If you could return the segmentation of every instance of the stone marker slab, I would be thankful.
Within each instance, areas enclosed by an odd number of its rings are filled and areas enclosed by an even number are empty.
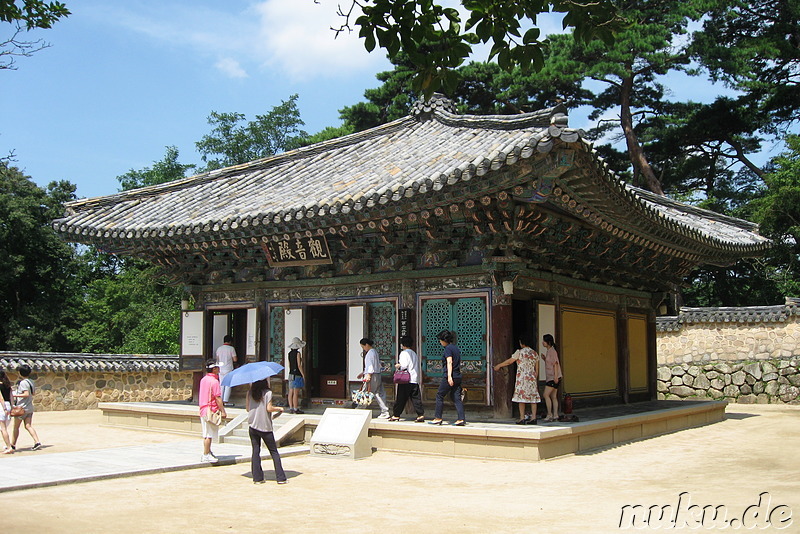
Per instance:
[[[316,456],[357,459],[370,456],[372,451],[368,435],[370,421],[372,417],[371,410],[359,410],[328,408],[324,413],[311,439],[310,448],[310,454]]]

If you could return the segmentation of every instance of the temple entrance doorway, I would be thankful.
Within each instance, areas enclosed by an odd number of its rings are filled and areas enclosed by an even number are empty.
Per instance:
[[[307,391],[310,397],[345,398],[347,386],[348,309],[347,305],[314,305],[306,308],[307,317],[306,322],[306,338],[308,342],[305,353],[309,359],[306,361]]]
[[[233,339],[233,346],[236,351],[238,361],[233,366],[238,367],[244,363],[246,352],[248,329],[248,309],[221,309],[219,310],[213,310],[208,314],[209,324],[211,335],[206,338],[210,344],[207,347],[207,353],[210,359],[215,359],[216,350],[223,344],[225,336],[230,335]]]

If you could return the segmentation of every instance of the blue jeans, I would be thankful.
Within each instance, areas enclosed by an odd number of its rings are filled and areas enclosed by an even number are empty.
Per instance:
[[[455,405],[458,417],[458,420],[464,421],[465,419],[464,407],[461,397],[461,378],[454,379],[454,385],[450,387],[447,377],[443,376],[437,391],[435,409],[435,419],[442,419],[443,405],[445,396],[449,393]]]
[[[261,464],[260,451],[262,438],[266,445],[272,459],[277,481],[283,481],[287,479],[282,464],[273,432],[262,432],[249,426],[249,435],[252,447],[251,466],[252,477],[254,482],[258,482],[264,480],[264,474]]]

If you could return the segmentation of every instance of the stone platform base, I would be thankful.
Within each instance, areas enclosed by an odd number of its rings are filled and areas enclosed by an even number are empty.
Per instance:
[[[376,449],[402,452],[460,457],[472,457],[536,461],[572,454],[709,424],[723,420],[727,403],[719,401],[691,402],[665,401],[601,408],[576,412],[582,422],[575,423],[554,423],[520,426],[508,421],[495,421],[490,417],[472,421],[468,412],[468,426],[458,427],[449,425],[437,426],[409,421],[391,422],[380,419],[371,419],[369,433],[371,446]],[[200,424],[196,406],[185,404],[155,403],[102,403],[98,406],[103,412],[106,424],[199,435]],[[296,425],[302,417],[302,427],[294,431],[294,438],[309,441],[324,409],[320,407],[320,414],[286,415]],[[230,418],[243,414],[245,410],[233,408],[227,410]],[[606,412],[607,417],[597,416]]]

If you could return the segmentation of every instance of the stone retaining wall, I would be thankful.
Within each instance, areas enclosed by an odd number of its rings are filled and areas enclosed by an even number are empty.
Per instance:
[[[657,318],[657,348],[658,352],[657,395],[659,399],[690,398],[722,399],[742,403],[783,403],[800,404],[800,299],[787,299],[786,305],[776,306],[732,308],[682,308],[678,316]]]
[[[0,368],[5,371],[14,386],[20,378],[17,370],[20,365],[27,364],[32,368],[31,378],[35,383],[34,404],[36,411],[56,411],[97,408],[97,403],[118,401],[141,402],[186,400],[192,398],[193,373],[189,371],[179,371],[178,357],[170,355],[104,355],[4,352],[0,352]]]

